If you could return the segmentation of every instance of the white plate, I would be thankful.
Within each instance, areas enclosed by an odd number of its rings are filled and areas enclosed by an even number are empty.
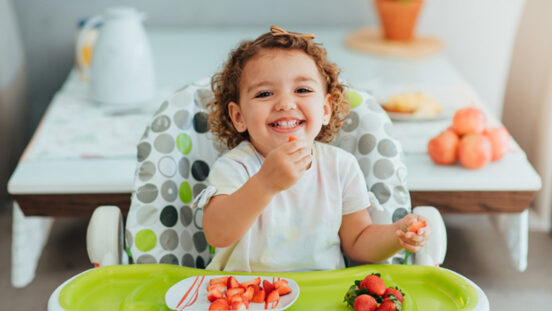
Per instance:
[[[440,113],[433,115],[424,115],[420,114],[404,113],[392,112],[386,111],[391,120],[396,121],[423,121],[440,120],[449,118],[453,116],[454,111],[449,111],[443,108],[443,109]]]
[[[207,288],[211,279],[229,276],[230,275],[210,275],[200,276],[202,275],[187,278],[173,285],[165,294],[165,302],[168,307],[173,310],[177,310],[177,306],[181,304],[178,310],[208,310],[211,303],[207,298]],[[299,295],[299,287],[294,280],[287,278],[280,278],[286,280],[292,291],[289,295],[281,296],[278,304],[274,310],[285,310],[295,302]],[[235,277],[239,283],[252,280],[258,276],[252,275],[236,275]],[[249,310],[264,310],[264,303],[251,303],[249,305]],[[261,276],[261,286],[264,279],[272,283],[275,278],[263,276]],[[186,296],[183,303],[179,304],[184,296]],[[181,308],[188,304],[186,308]]]

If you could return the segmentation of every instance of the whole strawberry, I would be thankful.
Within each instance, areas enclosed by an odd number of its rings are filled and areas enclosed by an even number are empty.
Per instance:
[[[399,301],[395,299],[394,301],[392,300],[384,300],[376,310],[377,311],[401,311],[402,307],[402,305]]]
[[[370,274],[363,279],[359,286],[361,290],[366,289],[369,293],[373,293],[377,295],[378,296],[383,296],[385,292],[386,288],[386,286],[384,282],[380,277],[378,274]]]
[[[392,295],[398,300],[402,303],[404,301],[403,297],[403,293],[397,288],[393,288],[389,287],[388,289],[387,287],[383,296],[384,300],[390,300],[391,296],[389,295]]]
[[[375,299],[371,296],[369,295],[364,294],[357,296],[355,300],[354,301],[354,310],[357,311],[375,311],[377,308],[377,303]]]

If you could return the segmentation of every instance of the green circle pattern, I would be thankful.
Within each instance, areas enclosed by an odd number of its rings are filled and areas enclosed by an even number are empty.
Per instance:
[[[192,141],[191,137],[188,134],[184,133],[179,134],[176,139],[176,144],[178,149],[182,154],[186,155],[190,153],[192,149]]]
[[[139,231],[136,235],[135,240],[135,244],[138,249],[143,252],[146,252],[152,250],[156,245],[157,239],[156,235],[154,231],[150,229],[144,229]]]
[[[185,181],[181,183],[179,189],[179,196],[182,202],[185,203],[191,203],[192,201],[192,190],[189,183],[186,181]]]
[[[361,95],[354,91],[347,91],[346,94],[346,96],[350,104],[352,110],[353,109],[357,107],[362,103],[363,99]]]

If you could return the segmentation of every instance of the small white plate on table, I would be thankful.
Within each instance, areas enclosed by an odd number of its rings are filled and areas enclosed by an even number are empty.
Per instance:
[[[211,303],[207,298],[207,286],[209,286],[211,279],[230,276],[231,275],[200,275],[187,278],[180,281],[167,290],[165,297],[165,302],[168,307],[173,310],[208,310]],[[288,295],[280,296],[278,305],[273,310],[284,310],[288,308],[297,300],[300,291],[298,285],[294,280],[287,278],[281,278],[269,276],[241,275],[234,275],[238,282],[241,283],[255,279],[257,277],[261,278],[261,287],[264,279],[272,283],[276,280],[283,279],[287,281],[292,291]],[[248,310],[265,310],[265,303],[256,303],[250,302]]]

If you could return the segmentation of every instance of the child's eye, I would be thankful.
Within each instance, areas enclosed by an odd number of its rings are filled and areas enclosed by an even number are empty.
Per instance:
[[[308,93],[312,92],[312,90],[307,88],[300,88],[295,91],[298,93]]]
[[[255,94],[255,98],[262,98],[267,97],[272,95],[272,93],[267,91],[262,91],[264,92],[261,92],[256,95]]]

